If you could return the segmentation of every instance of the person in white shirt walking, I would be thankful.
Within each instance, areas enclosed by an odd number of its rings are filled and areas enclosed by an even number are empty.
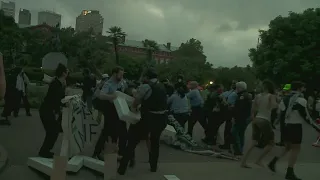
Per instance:
[[[269,169],[274,172],[276,171],[276,164],[280,158],[284,156],[289,152],[290,152],[288,160],[288,166],[285,178],[288,180],[301,180],[294,174],[294,167],[296,163],[298,156],[300,152],[303,133],[302,126],[303,123],[306,122],[311,125],[312,125],[312,121],[307,109],[307,101],[304,97],[302,93],[305,91],[305,87],[304,83],[300,82],[293,82],[291,85],[292,92],[288,97],[283,99],[279,105],[281,110],[285,112],[285,124],[284,135],[285,147],[282,153],[278,156],[274,157],[268,165]],[[313,126],[317,131],[320,131],[318,127]]]
[[[25,73],[22,68],[19,68],[20,72],[17,77],[16,83],[17,95],[16,99],[17,101],[15,105],[14,112],[14,116],[16,117],[18,116],[21,103],[21,98],[23,101],[26,112],[26,115],[29,116],[31,116],[30,110],[30,106],[27,95],[28,86],[30,82],[29,79]]]

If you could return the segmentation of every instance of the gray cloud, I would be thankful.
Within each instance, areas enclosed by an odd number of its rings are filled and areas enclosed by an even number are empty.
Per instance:
[[[267,0],[236,0],[174,0],[89,0],[70,0],[66,1],[60,0],[15,0],[17,8],[25,8],[35,11],[47,9],[52,10],[63,15],[62,26],[74,26],[76,16],[78,16],[83,9],[94,9],[99,10],[104,17],[104,29],[115,25],[120,26],[127,32],[128,38],[136,40],[151,39],[158,41],[160,43],[165,43],[169,41],[174,45],[178,46],[183,42],[191,38],[197,38],[203,43],[205,53],[209,61],[216,66],[244,66],[250,63],[248,56],[248,49],[255,46],[257,42],[258,29],[266,28],[270,20],[279,15],[285,15],[290,11],[299,11],[311,7],[317,7],[319,1],[313,0]]]

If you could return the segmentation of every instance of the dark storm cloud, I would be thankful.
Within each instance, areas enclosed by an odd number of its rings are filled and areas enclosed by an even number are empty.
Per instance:
[[[205,52],[209,61],[213,63],[217,66],[230,66],[239,65],[244,66],[250,63],[248,56],[248,49],[255,46],[257,41],[258,29],[266,28],[270,20],[279,15],[285,15],[290,11],[299,11],[311,7],[316,7],[319,1],[313,0],[235,0],[140,0],[16,0],[17,8],[24,8],[31,9],[35,11],[47,9],[48,10],[53,10],[63,15],[62,26],[74,26],[76,16],[78,16],[83,9],[95,9],[100,11],[104,18],[104,30],[113,25],[121,26],[128,33],[128,38],[138,40],[149,39],[153,39],[161,43],[172,42],[176,47],[190,38],[197,38],[203,43]]]

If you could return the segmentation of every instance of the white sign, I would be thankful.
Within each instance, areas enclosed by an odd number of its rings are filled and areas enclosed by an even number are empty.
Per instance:
[[[70,103],[70,108],[66,109],[70,112],[64,114],[68,114],[68,117],[64,116],[64,118],[68,118],[70,119],[66,122],[70,122],[70,127],[69,131],[70,133],[70,154],[68,154],[72,156],[76,155],[84,150],[84,148],[88,147],[93,145],[93,139],[96,139],[95,136],[99,135],[101,131],[101,128],[98,123],[93,117],[91,112],[86,107],[83,103],[80,96],[75,96],[75,98],[72,98],[69,103]]]

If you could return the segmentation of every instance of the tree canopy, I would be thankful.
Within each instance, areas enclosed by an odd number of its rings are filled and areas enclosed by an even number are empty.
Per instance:
[[[294,80],[302,80],[308,83],[317,82],[320,77],[320,55],[319,51],[320,45],[320,36],[319,32],[320,28],[320,8],[308,9],[301,13],[289,12],[288,17],[279,16],[271,21],[267,30],[260,30],[259,42],[256,48],[249,49],[249,56],[253,64],[253,66],[256,70],[256,74],[258,78],[263,79],[268,78],[279,84],[283,84],[288,83]]]
[[[51,27],[49,33],[40,29],[30,28],[19,28],[12,18],[4,16],[0,10],[0,50],[4,55],[6,67],[13,63],[17,65],[26,66],[40,69],[43,57],[48,53],[54,51],[58,51],[62,52],[67,56],[69,69],[74,72],[78,72],[83,68],[88,68],[95,74],[100,75],[103,73],[110,73],[112,68],[119,64],[125,68],[125,77],[131,79],[138,79],[145,68],[149,66],[155,51],[160,50],[160,45],[155,40],[146,39],[142,41],[146,54],[141,55],[128,52],[118,52],[118,47],[123,45],[126,34],[121,27],[113,26],[107,31],[108,35],[106,36],[94,33],[93,29],[90,29],[86,32],[76,32],[73,28],[69,27],[63,28]],[[203,46],[199,40],[192,38],[181,44],[178,49],[171,52],[173,59],[164,63],[152,64],[158,71],[160,78],[168,78],[175,81],[178,74],[183,74],[186,80],[195,80],[202,84],[207,84],[210,80],[227,85],[234,79],[255,81],[251,67],[247,68],[236,67],[232,68],[216,68],[209,62],[203,52]],[[167,47],[169,51],[171,47]]]

